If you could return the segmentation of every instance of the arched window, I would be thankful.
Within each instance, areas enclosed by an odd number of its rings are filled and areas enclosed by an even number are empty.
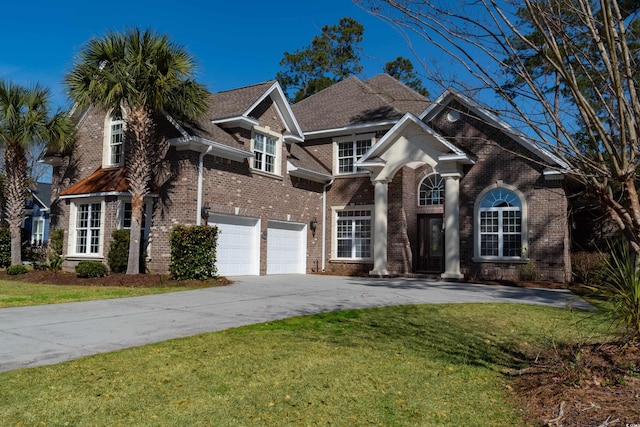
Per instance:
[[[444,204],[444,199],[445,191],[443,178],[438,173],[433,173],[426,176],[422,181],[419,188],[419,196],[418,205],[423,206],[440,205]]]
[[[124,152],[123,148],[124,134],[124,127],[123,129],[124,121],[120,115],[115,115],[111,117],[110,125],[109,148],[109,165],[119,166],[123,164],[123,160]]]
[[[481,199],[477,208],[477,227],[478,255],[482,258],[520,258],[523,253],[523,237],[524,232],[523,221],[523,200],[515,192],[503,187],[497,187],[487,192]]]

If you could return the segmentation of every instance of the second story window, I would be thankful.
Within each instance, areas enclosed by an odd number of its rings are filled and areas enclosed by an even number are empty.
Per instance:
[[[122,166],[124,158],[124,122],[120,116],[116,115],[111,117],[110,126],[108,164],[111,166]]]
[[[259,133],[255,133],[254,138],[253,150],[254,154],[254,169],[271,173],[277,173],[276,168],[277,146],[277,138]]]
[[[371,136],[366,136],[356,136],[352,138],[341,138],[336,141],[337,145],[337,154],[336,165],[338,174],[347,174],[351,173],[362,172],[362,170],[355,167],[355,163],[371,148],[372,144]]]

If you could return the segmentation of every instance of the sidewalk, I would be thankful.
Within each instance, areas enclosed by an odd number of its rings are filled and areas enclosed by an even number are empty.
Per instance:
[[[82,357],[166,340],[295,316],[345,309],[411,304],[440,303],[497,302],[522,303],[588,309],[593,308],[568,291],[518,288],[455,283],[403,278],[382,279],[311,275],[275,275],[271,276],[247,276],[234,278],[235,283],[229,286],[140,297],[16,308],[0,309],[0,372],[28,367],[57,363]]]

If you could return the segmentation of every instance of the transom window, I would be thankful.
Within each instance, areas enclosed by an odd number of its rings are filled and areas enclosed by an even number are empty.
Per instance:
[[[371,259],[372,226],[371,210],[366,210],[345,210],[337,212],[336,236],[337,246],[337,258],[360,259]]]
[[[371,138],[365,138],[361,139],[357,139],[350,141],[346,141],[338,142],[338,173],[341,174],[360,172],[363,170],[354,166],[357,161],[371,148],[372,142]]]
[[[122,165],[124,153],[123,147],[124,137],[124,122],[121,116],[117,115],[111,118],[110,127],[109,154],[109,165]]]
[[[75,252],[78,254],[100,254],[100,241],[102,217],[102,203],[89,203],[77,205],[76,215],[75,244]]]
[[[503,188],[496,188],[485,195],[480,203],[479,216],[479,256],[484,257],[522,257],[522,203],[518,196],[513,192]]]
[[[445,192],[444,181],[442,177],[438,174],[434,173],[425,177],[420,184],[419,193],[419,206],[443,205]]]
[[[276,138],[259,133],[255,133],[254,140],[254,169],[260,170],[266,172],[275,173],[276,149]]]

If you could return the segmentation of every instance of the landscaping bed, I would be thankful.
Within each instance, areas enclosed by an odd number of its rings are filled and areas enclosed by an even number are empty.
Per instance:
[[[180,286],[189,287],[199,286],[206,287],[227,285],[233,282],[223,277],[206,280],[171,280],[168,275],[156,274],[146,274],[128,275],[121,273],[112,273],[104,277],[88,278],[78,278],[75,273],[62,271],[32,270],[25,274],[17,275],[7,275],[6,271],[0,271],[0,280],[9,280],[43,284],[62,285],[116,286],[137,287],[156,287],[167,286],[176,287]]]

